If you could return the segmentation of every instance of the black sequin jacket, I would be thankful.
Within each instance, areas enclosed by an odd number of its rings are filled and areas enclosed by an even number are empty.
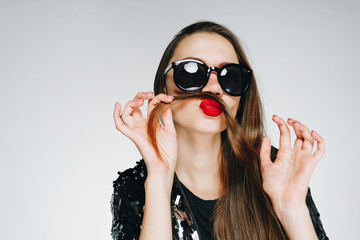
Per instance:
[[[111,201],[111,209],[113,217],[112,224],[111,233],[113,240],[135,240],[139,239],[143,215],[144,213],[143,209],[145,202],[145,194],[144,185],[147,173],[145,163],[141,159],[134,168],[131,168],[119,173],[118,179],[113,182],[114,192]],[[171,199],[173,238],[175,240],[206,240],[201,238],[194,218],[180,183],[175,174],[171,195]],[[328,239],[323,228],[320,218],[320,215],[314,203],[309,189],[306,199],[306,203],[310,212],[310,215],[317,235],[320,240],[324,240]],[[276,156],[277,150],[272,148],[271,158],[274,160]]]

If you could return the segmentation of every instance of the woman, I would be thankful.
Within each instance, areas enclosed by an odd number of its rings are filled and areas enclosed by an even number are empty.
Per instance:
[[[307,185],[313,170],[325,151],[324,141],[321,136],[314,131],[310,131],[301,123],[289,118],[287,122],[274,114],[273,121],[278,125],[280,132],[280,145],[278,151],[271,147],[270,140],[264,135],[261,104],[254,75],[235,35],[224,27],[212,22],[198,22],[185,28],[177,34],[165,51],[160,63],[155,79],[154,92],[140,92],[122,110],[119,103],[115,104],[114,118],[117,129],[134,142],[143,158],[134,168],[123,171],[115,182],[112,203],[113,222],[112,233],[113,239],[299,239],[327,239]],[[294,130],[297,138],[291,149],[290,132],[288,125]],[[139,109],[148,100],[148,116],[144,117]],[[312,153],[315,140],[318,148]]]

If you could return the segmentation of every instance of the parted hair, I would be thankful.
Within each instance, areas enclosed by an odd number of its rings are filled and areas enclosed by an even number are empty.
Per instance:
[[[222,193],[216,204],[212,217],[213,234],[216,239],[265,239],[288,239],[285,232],[272,207],[271,201],[262,188],[262,182],[259,153],[262,139],[264,135],[263,114],[262,106],[254,75],[252,75],[248,89],[241,97],[239,107],[235,119],[231,115],[226,105],[221,98],[211,93],[203,93],[181,94],[175,97],[173,103],[192,98],[208,98],[218,101],[223,109],[228,128],[221,133],[221,145],[219,174],[221,179]],[[249,69],[251,68],[238,39],[230,30],[219,24],[208,21],[202,21],[190,25],[181,30],[173,39],[166,49],[159,64],[154,83],[154,94],[164,93],[166,88],[166,80],[164,72],[179,42],[187,36],[197,33],[210,33],[219,34],[230,42],[233,46],[240,64]],[[156,143],[156,129],[160,126],[158,117],[162,110],[168,104],[162,103],[154,108],[149,117],[148,132],[150,140],[158,154],[160,153]]]

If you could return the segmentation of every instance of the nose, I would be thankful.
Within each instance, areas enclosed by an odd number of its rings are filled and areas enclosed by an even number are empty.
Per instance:
[[[217,73],[216,71],[212,71],[210,74],[209,79],[206,85],[202,90],[204,92],[211,92],[219,96],[220,98],[223,94],[223,91],[219,83]]]

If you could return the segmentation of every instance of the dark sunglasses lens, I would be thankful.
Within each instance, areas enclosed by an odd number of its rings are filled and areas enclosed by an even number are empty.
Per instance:
[[[207,71],[206,67],[196,62],[188,61],[190,62],[185,62],[181,63],[174,68],[174,80],[177,86],[182,90],[188,92],[194,92],[200,90],[201,88],[205,86],[207,78]]]
[[[240,96],[247,90],[249,82],[250,77],[250,73],[241,67],[237,65],[232,65],[225,67],[221,70],[220,75],[220,83],[224,91],[233,96]]]

